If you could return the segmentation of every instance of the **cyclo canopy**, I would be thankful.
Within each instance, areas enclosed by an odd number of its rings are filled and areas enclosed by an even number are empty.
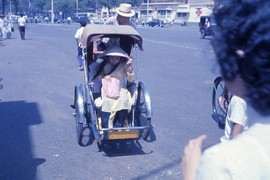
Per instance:
[[[133,41],[129,41],[130,45],[134,45],[137,44],[141,50],[143,49],[142,46],[142,38],[138,32],[132,27],[128,25],[87,25],[84,29],[83,33],[81,38],[82,48],[87,48],[91,45],[94,40],[105,37],[111,37],[120,38],[122,37],[131,39]]]

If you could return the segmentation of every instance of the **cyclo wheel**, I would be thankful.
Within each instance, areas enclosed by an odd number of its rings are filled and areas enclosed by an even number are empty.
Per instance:
[[[149,117],[147,116],[148,112],[146,101],[146,95],[144,91],[143,90],[143,86],[142,88],[141,83],[139,83],[139,85],[137,89],[137,97],[135,110],[136,124],[139,126],[148,126],[149,128],[143,130],[142,137],[142,139],[147,140],[148,136],[149,138],[150,131],[152,127],[151,122],[151,117]]]
[[[212,115],[213,119],[217,122],[220,129],[224,129],[225,128],[225,124],[227,112],[228,105],[231,97],[231,94],[230,94],[225,86],[225,83],[222,77],[218,76],[214,81],[214,83],[212,93]],[[221,99],[219,98],[224,98],[221,105]]]
[[[206,38],[205,37],[205,30],[203,29],[200,30],[201,38],[202,39]]]
[[[83,95],[82,85],[78,85],[80,86],[76,86],[75,91],[75,97],[74,101],[75,111],[74,117],[75,115],[76,128],[77,142],[79,145],[83,145],[82,143],[83,133],[83,129],[84,115],[84,111],[83,98],[82,94]]]

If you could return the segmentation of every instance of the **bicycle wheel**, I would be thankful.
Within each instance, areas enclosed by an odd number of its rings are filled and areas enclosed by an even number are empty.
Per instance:
[[[212,93],[212,118],[218,123],[218,127],[221,129],[223,129],[225,128],[225,124],[227,112],[227,110],[231,95],[230,94],[225,86],[225,84],[222,77],[217,77],[214,81],[214,83]]]
[[[75,117],[76,127],[77,143],[80,145],[82,145],[83,130],[84,114],[84,107],[82,103],[83,102],[82,97],[82,85],[80,85],[76,87],[75,93],[75,97],[74,101],[75,111],[74,115]]]
[[[151,98],[146,96],[149,96],[148,92],[144,89],[142,88],[145,88],[145,85],[141,83],[140,82],[137,91],[138,95],[137,93],[136,107],[135,111],[136,117],[136,121],[138,126],[147,126],[148,128],[144,130],[143,131],[142,135],[142,139],[147,140],[148,136],[149,138],[150,131],[152,127],[151,122],[151,117],[147,116],[149,115],[149,112],[148,112],[151,107],[149,109],[150,104],[149,104],[150,102],[146,100],[146,98],[150,99]]]

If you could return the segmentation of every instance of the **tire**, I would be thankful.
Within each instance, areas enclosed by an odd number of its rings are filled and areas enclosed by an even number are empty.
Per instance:
[[[200,30],[201,38],[202,39],[204,39],[206,35],[205,34],[205,30],[203,29]]]
[[[138,94],[137,95],[135,114],[136,122],[135,124],[138,126],[148,126],[149,128],[143,130],[142,135],[142,139],[146,140],[149,136],[151,128],[152,128],[151,121],[151,117],[148,117],[148,111],[146,101],[146,96],[142,88],[143,87],[139,85],[137,91]]]
[[[75,109],[75,113],[74,117],[75,115],[76,131],[77,139],[77,143],[82,146],[83,128],[84,116],[81,111],[81,107],[82,108],[80,103],[79,102],[79,95],[82,94],[82,86],[79,87],[81,88],[76,88],[75,93],[74,105]]]
[[[228,105],[231,97],[231,94],[230,94],[225,86],[225,84],[222,77],[217,77],[214,81],[214,83],[212,93],[212,117],[218,124],[218,126],[220,129],[224,129],[225,128],[225,124],[227,112]],[[224,97],[225,100],[224,101],[223,106],[220,104],[219,99],[220,97]]]

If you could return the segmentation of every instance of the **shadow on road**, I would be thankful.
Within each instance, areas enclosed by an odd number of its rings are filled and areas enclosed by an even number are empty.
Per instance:
[[[37,103],[30,103],[23,101],[15,101],[11,102],[0,102],[0,133],[1,131],[0,140],[0,179],[20,179],[35,180],[37,166],[45,162],[46,160],[42,158],[33,158],[31,135],[31,133],[28,126],[39,124],[42,122],[39,112]]]
[[[105,156],[111,157],[122,156],[140,155],[144,155],[149,154],[154,152],[152,151],[148,152],[144,152],[142,147],[138,140],[116,140],[112,141],[102,142],[101,147],[102,145],[102,151],[103,151]]]
[[[151,177],[152,177],[172,168],[173,167],[179,167],[180,170],[181,159],[177,159],[169,163],[165,164],[164,164],[161,166],[155,169],[150,170],[148,173],[141,175],[135,178],[132,178],[132,180],[138,180],[151,179]],[[175,172],[175,173],[179,174],[180,172],[179,171]]]
[[[88,128],[90,127],[85,127],[83,128],[81,144],[80,145],[84,147],[92,145],[96,145],[99,150],[99,151],[103,151],[105,156],[111,157],[120,156],[140,155],[148,154],[152,153],[152,151],[147,153],[142,150],[143,149],[139,141],[140,140],[119,140],[107,141],[103,141],[98,144],[95,142],[93,132]]]

